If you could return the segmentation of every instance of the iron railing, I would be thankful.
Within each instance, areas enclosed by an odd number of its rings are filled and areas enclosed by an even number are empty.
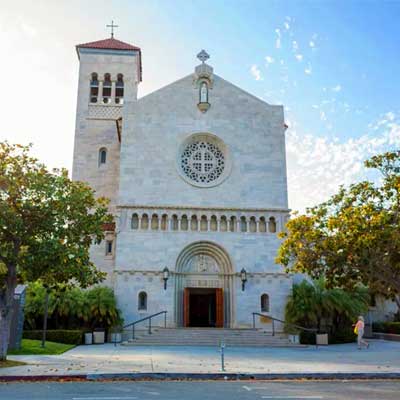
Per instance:
[[[304,331],[307,332],[311,332],[315,334],[315,340],[317,345],[317,337],[316,337],[318,330],[314,328],[306,328],[296,324],[289,323],[283,320],[264,314],[258,313],[259,312],[254,312],[252,313],[253,317],[253,329],[256,329],[256,315],[270,319],[272,322],[272,336],[275,336],[275,321],[283,324],[288,327],[292,327],[298,330]]]
[[[147,320],[149,321],[148,328],[148,334],[152,334],[152,318],[156,317],[162,314],[164,314],[164,326],[166,329],[167,323],[167,311],[162,311],[157,313],[156,313],[146,317],[133,322],[128,324],[123,327],[124,331],[127,328],[132,327],[132,338],[134,341],[135,337],[135,326],[138,324]]]

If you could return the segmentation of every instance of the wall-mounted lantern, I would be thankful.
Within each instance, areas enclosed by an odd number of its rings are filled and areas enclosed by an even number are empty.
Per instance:
[[[240,272],[240,276],[242,284],[242,291],[246,290],[245,289],[245,284],[247,281],[247,273],[245,269],[243,267],[242,270]]]
[[[164,288],[165,291],[167,288],[167,282],[169,278],[169,271],[168,267],[165,267],[162,272],[163,272]]]

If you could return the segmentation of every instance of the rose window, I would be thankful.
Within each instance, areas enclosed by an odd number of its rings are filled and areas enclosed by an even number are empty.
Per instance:
[[[181,157],[181,168],[186,177],[197,183],[204,184],[210,183],[220,178],[224,171],[225,165],[225,158],[223,152],[214,144],[204,141],[197,141],[189,144],[183,150]]]

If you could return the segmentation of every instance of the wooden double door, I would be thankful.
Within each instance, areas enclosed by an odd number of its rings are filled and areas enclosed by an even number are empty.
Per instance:
[[[222,328],[224,325],[224,309],[223,288],[184,288],[184,327],[213,327]]]

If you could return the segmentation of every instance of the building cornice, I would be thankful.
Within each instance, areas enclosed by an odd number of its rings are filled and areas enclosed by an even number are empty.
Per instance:
[[[205,211],[209,210],[218,211],[248,212],[283,212],[288,213],[292,210],[285,208],[276,208],[272,207],[266,208],[248,208],[232,207],[210,206],[189,206],[181,205],[177,206],[165,205],[158,205],[124,204],[122,205],[117,205],[116,209],[152,209],[157,210],[161,209],[172,210],[198,210]]]

